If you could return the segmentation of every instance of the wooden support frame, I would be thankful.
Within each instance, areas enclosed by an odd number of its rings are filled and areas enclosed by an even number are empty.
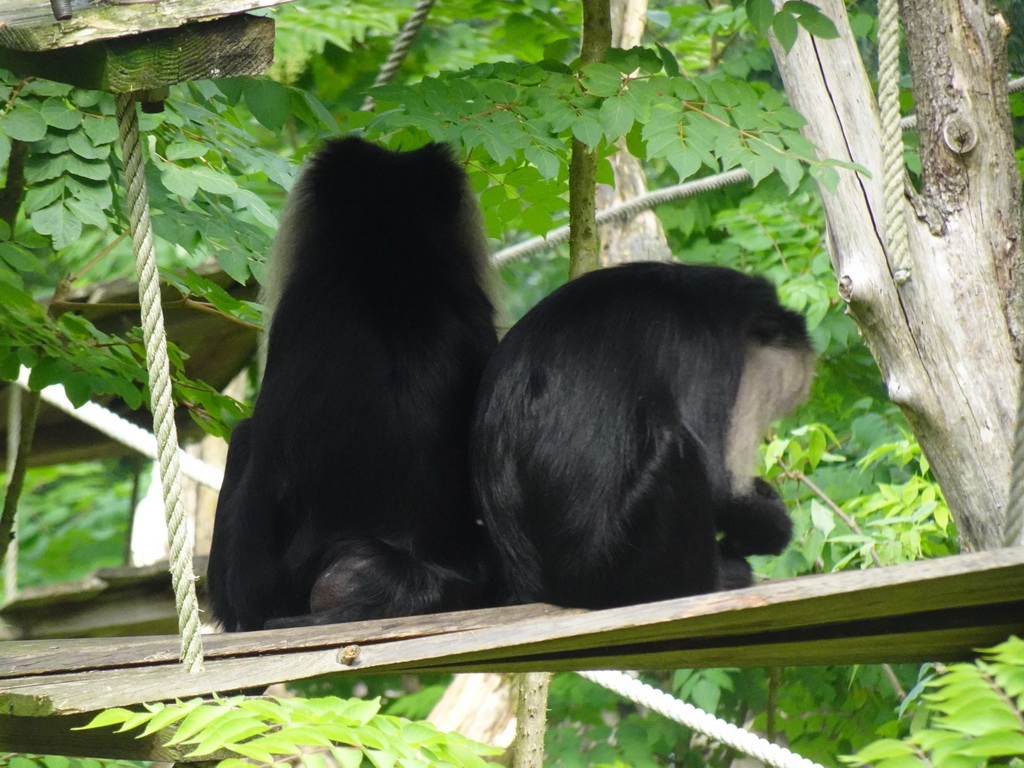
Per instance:
[[[274,24],[273,19],[245,14],[107,40],[98,40],[77,46],[42,52],[0,48],[0,66],[22,76],[37,76],[83,88],[120,93],[154,90],[186,81],[259,74],[265,71],[273,62]]]
[[[990,646],[1024,630],[1024,546],[876,569],[805,577],[762,584],[746,589],[588,613],[539,605],[339,625],[207,637],[206,672],[189,676],[177,663],[177,637],[57,640],[0,643],[0,750],[31,751],[56,735],[42,720],[65,732],[72,716],[107,707],[135,705],[143,701],[189,697],[323,675],[436,672],[729,667],[969,660],[976,648]],[[90,754],[79,744],[75,754]]]
[[[59,22],[55,20],[49,4],[35,0],[0,0],[0,47],[21,51],[54,51],[100,40],[125,37],[161,30],[167,30],[201,21],[205,21],[281,4],[290,0],[149,0],[131,3],[102,0],[70,0],[72,19]]]

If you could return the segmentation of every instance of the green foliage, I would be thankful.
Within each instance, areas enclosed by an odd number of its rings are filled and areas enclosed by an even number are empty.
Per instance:
[[[151,764],[122,760],[99,760],[90,758],[68,757],[53,755],[39,755],[22,754],[0,759],[0,764],[6,768],[141,768]]]
[[[344,698],[358,697],[363,698],[371,697],[380,701],[382,713],[414,719],[425,719],[440,699],[451,680],[452,675],[381,675],[362,679],[344,676],[328,676],[291,682],[288,687],[290,691],[302,696],[311,698],[330,696]]]
[[[951,554],[955,551],[955,529],[949,509],[917,443],[908,435],[895,442],[878,446],[858,462],[859,472],[901,476],[898,482],[871,482],[869,491],[836,500],[822,490],[813,480],[815,471],[823,464],[836,466],[847,460],[840,452],[842,446],[832,431],[822,424],[807,424],[772,439],[764,452],[764,475],[774,479],[794,479],[805,486],[797,492],[793,513],[796,543],[781,557],[760,561],[767,576],[782,577],[818,570],[830,571],[886,565]]]
[[[833,39],[839,36],[833,22],[814,4],[797,0],[790,0],[784,3],[778,13],[774,9],[773,0],[745,0],[745,6],[749,20],[756,31],[763,34],[771,29],[784,49],[788,52],[794,44],[801,26],[811,35],[824,39]]]
[[[189,747],[188,757],[197,758],[225,751],[240,757],[219,760],[220,768],[245,768],[247,759],[265,763],[294,760],[308,768],[322,768],[328,756],[345,768],[368,766],[375,768],[425,768],[429,766],[465,766],[469,768],[486,768],[485,756],[498,754],[501,750],[470,741],[459,735],[440,732],[432,724],[381,714],[379,700],[327,698],[309,699],[263,699],[236,697],[211,702],[200,699],[170,704],[146,704],[141,712],[113,708],[97,715],[86,728],[117,726],[123,731],[141,729],[140,737],[174,726],[176,732],[165,744]]]
[[[813,147],[798,134],[804,118],[787,106],[781,94],[764,83],[750,82],[720,73],[680,75],[677,62],[662,48],[635,48],[628,51],[610,50],[605,62],[588,65],[578,77],[569,66],[547,57],[536,64],[489,63],[424,79],[414,86],[392,85],[374,89],[379,114],[366,125],[368,131],[385,134],[399,131],[396,146],[430,139],[452,143],[471,158],[470,171],[488,216],[489,233],[496,236],[512,227],[540,235],[552,227],[553,214],[562,210],[570,137],[607,154],[615,140],[626,138],[633,155],[672,167],[678,179],[686,179],[702,169],[715,172],[743,166],[757,182],[776,172],[791,191],[798,185],[807,166],[815,177],[832,184],[836,162],[818,161]]]
[[[984,652],[983,658],[971,663],[953,665],[925,683],[925,692],[920,697],[916,713],[901,723],[910,732],[901,738],[886,738],[876,741],[842,760],[856,766],[871,764],[877,768],[978,768],[991,765],[1024,766],[1024,640],[1012,637],[1005,642]]]
[[[123,188],[113,146],[117,138],[111,96],[38,80],[18,80],[0,71],[0,98],[7,101],[0,120],[9,137],[25,144],[25,194],[20,218],[0,228],[0,378],[13,379],[21,364],[32,369],[30,383],[33,389],[61,382],[76,405],[96,396],[115,395],[135,409],[146,401],[144,357],[138,329],[119,336],[104,334],[82,315],[50,313],[36,300],[66,274],[93,269],[94,278],[128,274],[131,262],[126,242],[115,238],[103,252],[111,253],[97,269],[90,261],[104,247],[108,228],[123,229]],[[182,271],[163,275],[181,290],[181,303],[255,325],[261,320],[254,306],[232,299],[225,291],[186,267],[214,259],[241,283],[260,272],[277,221],[265,199],[269,187],[281,198],[294,177],[294,166],[278,154],[252,145],[251,127],[241,128],[248,119],[234,107],[239,98],[259,106],[261,120],[279,129],[282,109],[323,128],[325,115],[304,95],[267,81],[245,81],[232,93],[230,82],[221,89],[202,83],[180,89],[190,100],[173,100],[163,116],[142,116],[142,126],[152,138],[151,162],[147,172],[159,261]],[[183,374],[184,355],[172,346],[174,395],[208,431],[224,435],[245,412],[237,403]],[[8,142],[0,146],[6,160],[14,145]]]
[[[132,460],[108,460],[30,469],[26,477],[25,490],[19,508],[19,586],[29,587],[61,580],[81,578],[97,568],[120,566],[125,562],[125,538],[132,511],[130,501],[138,467]]]

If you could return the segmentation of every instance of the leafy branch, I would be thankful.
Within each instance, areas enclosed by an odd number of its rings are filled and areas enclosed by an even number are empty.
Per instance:
[[[338,698],[292,699],[231,697],[225,700],[215,697],[213,701],[198,699],[170,704],[146,704],[141,712],[117,708],[99,713],[85,728],[118,726],[122,730],[141,730],[140,736],[170,733],[166,746],[184,745],[194,747],[186,757],[218,756],[226,752],[241,756],[220,760],[219,768],[244,768],[254,763],[268,766],[290,761],[312,768],[324,766],[323,758],[329,754],[341,768],[359,768],[365,758],[376,768],[411,768],[441,765],[488,768],[484,757],[500,754],[501,750],[471,741],[455,733],[445,734],[428,723],[380,714],[380,700],[342,699]]]

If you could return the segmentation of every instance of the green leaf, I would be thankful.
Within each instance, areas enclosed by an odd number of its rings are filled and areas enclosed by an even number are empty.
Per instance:
[[[103,211],[91,201],[85,200],[70,199],[65,202],[66,207],[82,222],[91,225],[100,229],[105,229],[109,223],[105,212]]]
[[[40,358],[38,353],[33,349],[29,347],[20,347],[17,351],[20,363],[27,368],[31,368],[38,364]]]
[[[84,131],[77,131],[68,135],[68,142],[70,151],[82,158],[89,160],[104,160],[109,157],[111,149],[110,144],[104,144],[96,147],[89,139],[87,135]]]
[[[1019,730],[1015,731],[1005,730],[985,735],[970,740],[960,748],[959,752],[963,755],[988,758],[995,757],[1018,757],[1024,755],[1024,732]]]
[[[360,768],[363,759],[363,755],[362,751],[357,749],[344,747],[339,747],[331,750],[331,754],[338,764],[340,768]]]
[[[72,372],[67,376],[63,382],[66,395],[71,402],[76,408],[80,407],[90,400],[93,393],[91,381],[91,377],[86,374],[76,372]]]
[[[44,101],[40,111],[48,125],[64,130],[72,130],[78,127],[82,120],[82,115],[79,111],[68,106],[62,98],[52,97]]]
[[[0,131],[11,139],[28,142],[40,140],[46,136],[47,126],[46,120],[39,112],[22,102],[17,102],[13,110],[0,118]]]
[[[524,150],[524,154],[527,160],[533,164],[544,178],[550,180],[557,178],[561,164],[559,158],[552,152],[538,146],[530,146]]]
[[[170,144],[166,149],[164,153],[165,157],[170,161],[176,161],[184,159],[192,159],[204,156],[210,152],[211,148],[207,144],[196,141],[177,141]]]
[[[267,128],[273,131],[280,131],[290,114],[290,100],[288,90],[279,83],[264,79],[251,79],[247,84],[244,94],[244,100],[255,118]]]
[[[855,754],[857,759],[866,763],[876,762],[880,760],[907,755],[912,755],[914,751],[912,746],[902,741],[894,739],[882,739],[870,744]]]
[[[601,62],[597,62],[586,66],[582,71],[582,80],[585,90],[592,95],[602,97],[608,97],[618,95],[623,85],[622,74],[615,66]]]
[[[26,249],[15,242],[1,242],[0,247],[0,259],[12,268],[15,272],[22,273],[45,274],[39,259]]]
[[[168,192],[178,195],[186,199],[190,199],[194,197],[199,187],[199,182],[192,170],[168,163],[161,163],[159,167],[161,181]]]
[[[212,194],[232,194],[238,190],[237,182],[230,176],[203,165],[198,165],[191,168],[191,172],[199,187]]]
[[[768,30],[772,23],[775,13],[772,0],[746,0],[745,6],[748,19],[756,32],[763,34]]]
[[[90,140],[94,145],[99,146],[112,143],[118,139],[118,130],[116,121],[113,116],[104,116],[100,117],[88,116],[83,123],[83,129]]]
[[[664,155],[678,175],[680,181],[687,179],[698,171],[702,164],[701,156],[690,148],[680,142],[678,142],[666,148]]]
[[[791,1],[784,4],[783,11],[797,14],[799,24],[805,28],[810,34],[822,39],[836,39],[839,35],[834,23],[816,7],[808,3],[795,2]]]
[[[445,737],[437,729],[426,723],[409,722],[402,727],[401,734],[403,740],[408,743],[416,746],[444,741]]]
[[[40,359],[32,369],[29,380],[30,387],[34,390],[38,391],[50,385],[61,383],[69,376],[72,370],[70,363],[61,358],[44,357]]]
[[[604,132],[601,124],[593,114],[589,112],[584,112],[579,117],[571,126],[571,131],[574,137],[585,144],[589,150],[593,150],[601,140]]]
[[[254,735],[265,732],[267,726],[258,719],[241,710],[229,710],[228,714],[204,730],[196,747],[188,755],[194,756],[210,754],[224,748],[228,745],[238,742],[244,742]],[[300,751],[296,748],[292,751],[296,753]]]
[[[634,114],[632,109],[622,98],[609,98],[604,101],[599,112],[601,125],[603,126],[605,139],[612,142],[628,133],[634,122]]]
[[[351,724],[366,725],[380,710],[380,698],[376,698],[367,700],[357,699],[353,699],[343,702],[343,707],[339,715]]]
[[[167,746],[178,744],[190,738],[203,729],[209,726],[220,718],[230,713],[221,707],[212,705],[204,705],[195,709],[186,716],[173,737],[167,742]]]
[[[666,74],[670,77],[675,78],[680,75],[680,70],[678,62],[674,54],[665,47],[659,43],[656,43],[656,49],[661,61]]]
[[[74,175],[95,181],[101,181],[109,179],[112,174],[110,165],[106,161],[88,160],[74,154],[67,155],[67,170]]]
[[[781,11],[774,17],[772,28],[779,42],[787,53],[790,51],[797,38],[798,30],[797,22],[793,15]]]
[[[82,222],[60,201],[31,214],[30,221],[38,233],[52,236],[54,248],[59,250],[77,241],[81,234],[82,228]]]
[[[373,749],[366,750],[366,755],[369,759],[375,768],[394,768],[397,759],[397,755],[384,751]]]

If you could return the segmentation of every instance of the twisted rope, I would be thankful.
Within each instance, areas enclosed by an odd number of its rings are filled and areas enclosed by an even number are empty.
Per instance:
[[[1018,397],[1018,406],[1015,431],[1009,494],[1004,527],[1004,546],[1024,546],[1024,368],[1022,366]]]
[[[181,660],[190,673],[203,670],[203,649],[191,549],[181,495],[181,476],[167,352],[152,229],[149,213],[147,188],[144,173],[137,112],[130,94],[116,94],[116,112],[122,149],[131,231],[139,281],[139,290],[147,364],[150,380],[150,391],[168,531],[172,581],[176,601],[181,639]]]
[[[768,741],[679,700],[666,693],[618,671],[585,671],[578,674],[630,700],[728,746],[776,768],[822,768],[824,767],[791,751]]]
[[[371,86],[371,90],[389,83],[403,62],[413,41],[422,27],[434,4],[435,0],[420,0],[413,13],[404,25],[394,45],[385,62]],[[373,109],[375,101],[372,95],[366,97],[359,110],[368,111]]]
[[[625,220],[665,202],[694,196],[730,185],[750,180],[750,174],[744,169],[734,169],[729,171],[704,178],[645,193],[598,212],[596,218],[597,224],[604,224],[612,221]],[[569,239],[569,227],[566,225],[550,231],[543,236],[538,236],[496,252],[493,257],[494,262],[499,265],[527,257],[547,250]]]
[[[885,213],[885,244],[894,279],[900,285],[910,277],[908,232],[904,212],[904,177],[903,144],[898,95],[899,85],[899,21],[897,0],[878,0],[879,33],[879,92],[878,96],[882,138],[883,189]]]

